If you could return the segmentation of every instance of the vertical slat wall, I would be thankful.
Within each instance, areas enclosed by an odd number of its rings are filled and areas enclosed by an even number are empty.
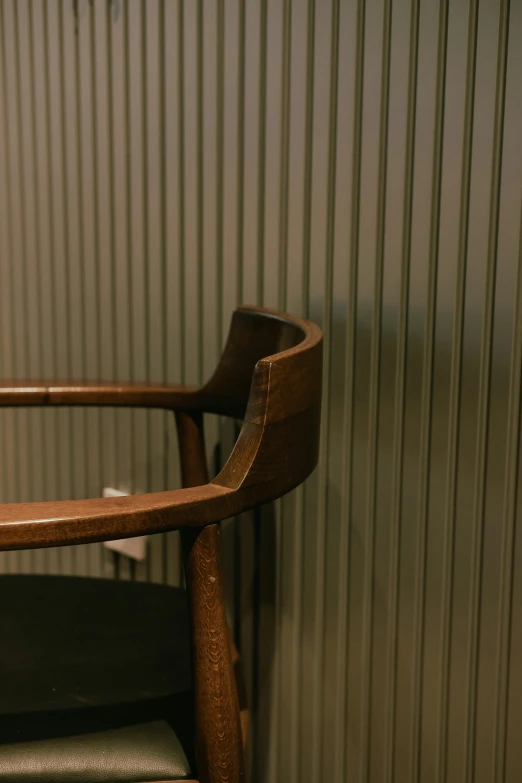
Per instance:
[[[320,467],[306,485],[275,505],[223,524],[223,561],[232,624],[243,655],[254,725],[249,752],[253,783],[339,781],[514,783],[522,779],[522,569],[520,487],[522,336],[522,3],[505,0],[193,0],[0,0],[0,375],[198,382],[211,372],[236,302],[261,303],[313,318],[325,332],[323,429]],[[160,412],[0,410],[0,500],[96,496],[108,484],[139,493],[179,484],[173,421]],[[181,582],[177,534],[150,538],[147,562],[133,566],[98,545],[0,555],[0,569]],[[209,456],[223,456],[235,438],[233,425],[213,420],[208,427]]]

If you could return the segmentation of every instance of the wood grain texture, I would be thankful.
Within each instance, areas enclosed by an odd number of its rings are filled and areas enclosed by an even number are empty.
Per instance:
[[[243,740],[238,699],[230,646],[219,565],[219,526],[214,524],[197,531],[184,531],[183,547],[192,638],[194,706],[196,719],[195,742],[198,777],[202,783],[239,783],[244,780]]]
[[[185,408],[198,407],[197,387],[156,384],[127,384],[104,382],[67,382],[23,381],[12,382],[3,380],[0,384],[0,406],[116,406],[173,409],[177,407]]]
[[[237,513],[234,491],[209,484],[201,487],[117,498],[98,498],[84,500],[0,505],[0,550],[7,550],[54,546],[109,540],[177,529],[188,525],[199,526],[212,523]]]
[[[214,524],[204,528],[181,531],[191,628],[195,722],[195,747],[200,783],[238,783],[244,779],[243,737],[238,696],[219,565],[219,526]],[[202,420],[201,414],[176,413],[183,485],[190,487],[208,480]]]
[[[244,416],[245,421],[231,457],[219,475],[209,484],[175,491],[120,498],[0,505],[0,550],[55,546],[121,538],[194,526],[209,525],[281,496],[302,482],[314,468],[318,454],[322,338],[320,330],[312,323],[261,308],[242,308],[235,313],[223,357],[210,381],[199,390],[175,388],[168,393],[158,387],[133,387],[99,384],[86,386],[55,384],[5,384],[0,394],[6,404],[26,404],[19,401],[31,399],[31,404],[69,404],[72,399],[82,400],[82,404],[110,404],[119,399],[122,405],[145,404],[148,398],[154,406],[162,393],[166,409],[181,406],[184,411],[224,413]],[[247,374],[251,374],[251,385],[247,388]]]

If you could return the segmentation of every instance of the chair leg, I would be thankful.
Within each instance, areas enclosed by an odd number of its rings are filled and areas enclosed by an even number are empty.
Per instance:
[[[219,525],[213,524],[201,529],[185,529],[181,531],[188,599],[190,609],[196,727],[196,756],[200,783],[244,783],[244,730],[240,715],[237,681],[235,680],[230,639],[223,596],[219,563]],[[202,415],[197,413],[177,412],[176,419],[183,486],[188,487],[208,482],[208,471],[206,462]]]
[[[201,529],[182,531],[188,601],[190,613],[192,645],[194,700],[196,724],[196,757],[200,783],[245,783],[243,735],[237,691],[219,569],[219,526],[214,524]]]

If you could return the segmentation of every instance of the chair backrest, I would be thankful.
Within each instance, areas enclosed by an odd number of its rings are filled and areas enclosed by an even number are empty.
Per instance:
[[[252,379],[256,365],[259,361],[298,345],[304,339],[307,323],[295,318],[257,307],[242,306],[233,312],[228,337],[216,369],[211,377],[200,390],[200,397],[206,411],[240,419],[244,419],[251,390]]]
[[[215,373],[201,391],[207,410],[243,419],[244,423],[238,441],[226,466],[213,483],[236,489],[258,486],[260,502],[276,497],[297,485],[310,473],[317,462],[322,372],[322,337],[320,329],[310,322],[271,311],[245,307],[235,310],[227,343]]]

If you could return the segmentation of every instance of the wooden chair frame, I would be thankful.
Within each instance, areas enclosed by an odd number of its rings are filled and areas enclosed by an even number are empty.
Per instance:
[[[0,406],[125,406],[167,409],[175,412],[181,461],[183,489],[150,494],[112,498],[0,505],[0,551],[88,543],[179,529],[181,534],[191,625],[195,719],[195,744],[199,783],[238,783],[244,779],[243,745],[238,699],[219,568],[219,521],[281,496],[302,482],[314,468],[317,461],[321,390],[322,334],[313,323],[262,308],[244,307],[235,310],[227,343],[214,375],[203,387],[142,384],[30,382],[0,382]],[[203,434],[203,412],[243,419],[243,425],[231,456],[218,476],[209,482]]]

